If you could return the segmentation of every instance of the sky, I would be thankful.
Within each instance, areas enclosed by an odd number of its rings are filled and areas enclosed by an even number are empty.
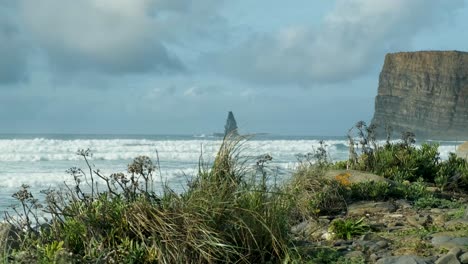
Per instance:
[[[468,50],[468,0],[294,0],[290,1],[268,0],[0,0],[0,133],[187,134],[222,132],[228,111],[233,111],[241,133],[269,133],[283,135],[305,135],[342,136],[359,120],[370,121],[373,114],[379,74],[386,54],[390,52],[428,50]]]

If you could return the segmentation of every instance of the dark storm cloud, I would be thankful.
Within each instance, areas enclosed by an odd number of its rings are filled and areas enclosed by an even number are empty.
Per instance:
[[[432,0],[339,0],[332,12],[327,15],[319,28],[301,27],[295,27],[285,28],[275,33],[259,33],[238,47],[211,56],[211,60],[214,70],[220,70],[229,75],[264,83],[285,83],[302,84],[314,82],[338,82],[354,79],[374,68],[382,61],[386,52],[404,49],[411,49],[411,42],[413,37],[425,29],[429,29],[450,17],[455,11],[463,6],[463,0],[444,1]]]

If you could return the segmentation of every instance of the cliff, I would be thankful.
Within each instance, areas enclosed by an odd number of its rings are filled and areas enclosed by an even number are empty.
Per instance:
[[[378,126],[378,134],[381,138],[385,136],[384,128],[389,125],[395,133],[410,131],[415,133],[418,138],[425,138],[447,140],[468,140],[468,53],[456,51],[422,51],[420,52],[404,52],[387,54],[379,79],[378,93],[375,103],[375,111],[372,123]]]

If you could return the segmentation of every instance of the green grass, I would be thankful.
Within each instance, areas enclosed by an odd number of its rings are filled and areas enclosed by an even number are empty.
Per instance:
[[[113,174],[107,177],[92,169],[87,173],[74,167],[69,173],[75,178],[75,186],[68,186],[62,191],[49,191],[44,209],[53,216],[36,232],[34,226],[36,221],[34,209],[37,202],[25,185],[16,195],[26,213],[19,218],[10,217],[9,221],[27,232],[21,232],[22,245],[19,249],[7,253],[11,258],[19,255],[25,259],[25,251],[30,262],[51,263],[60,255],[71,254],[77,263],[100,262],[129,263],[277,263],[290,259],[295,254],[290,242],[290,214],[293,200],[280,189],[266,184],[268,175],[265,171],[266,164],[269,160],[264,157],[257,161],[255,170],[249,171],[245,165],[246,161],[240,154],[243,138],[228,138],[223,142],[212,166],[208,170],[206,165],[200,163],[200,171],[184,194],[177,194],[165,185],[161,194],[153,193],[152,182],[157,166],[147,157],[138,157],[129,165],[128,174]],[[92,187],[98,176],[106,182],[107,190],[102,192]],[[87,163],[90,155],[89,151],[78,151]]]

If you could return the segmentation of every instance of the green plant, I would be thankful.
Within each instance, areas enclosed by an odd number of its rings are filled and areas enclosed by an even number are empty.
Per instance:
[[[41,252],[43,255],[43,259],[45,263],[54,263],[56,258],[57,253],[63,250],[64,242],[62,241],[52,241],[52,242],[43,246],[39,244],[38,247]]]
[[[385,200],[389,198],[391,193],[392,185],[387,182],[380,182],[369,181],[356,183],[350,185],[350,200]]]
[[[128,167],[128,174],[119,173],[106,176],[91,165],[91,154],[89,150],[82,150],[77,152],[86,162],[88,169],[72,168],[68,171],[75,181],[73,186],[66,185],[63,190],[47,190],[44,209],[50,216],[39,230],[33,228],[37,202],[25,186],[15,195],[19,199],[23,213],[20,223],[12,215],[9,219],[12,224],[24,229],[21,250],[26,250],[36,262],[54,262],[58,255],[72,253],[75,261],[85,263],[227,263],[234,262],[251,263],[278,262],[289,259],[295,254],[289,236],[291,212],[295,199],[282,188],[269,183],[271,175],[268,164],[272,157],[268,155],[260,156],[251,171],[245,164],[250,161],[240,155],[241,137],[227,137],[221,146],[213,163],[209,166],[200,161],[199,173],[193,179],[186,192],[178,195],[164,184],[160,194],[153,192],[153,174],[158,172],[158,167],[146,156],[137,157]],[[104,191],[98,188],[97,181],[105,182]],[[6,258],[15,255],[7,252]]]
[[[414,206],[421,209],[426,208],[458,208],[463,205],[463,203],[435,197],[431,195],[431,196],[422,197],[418,199],[415,201]]]
[[[329,227],[329,231],[334,233],[337,238],[345,239],[349,240],[353,238],[352,237],[364,234],[370,230],[370,227],[364,221],[365,218],[362,218],[358,220],[352,219],[336,219],[332,221]]]
[[[468,163],[465,159],[458,157],[453,153],[450,153],[448,160],[442,162],[439,167],[435,178],[437,186],[442,189],[448,188],[453,189],[462,189],[468,186]]]

